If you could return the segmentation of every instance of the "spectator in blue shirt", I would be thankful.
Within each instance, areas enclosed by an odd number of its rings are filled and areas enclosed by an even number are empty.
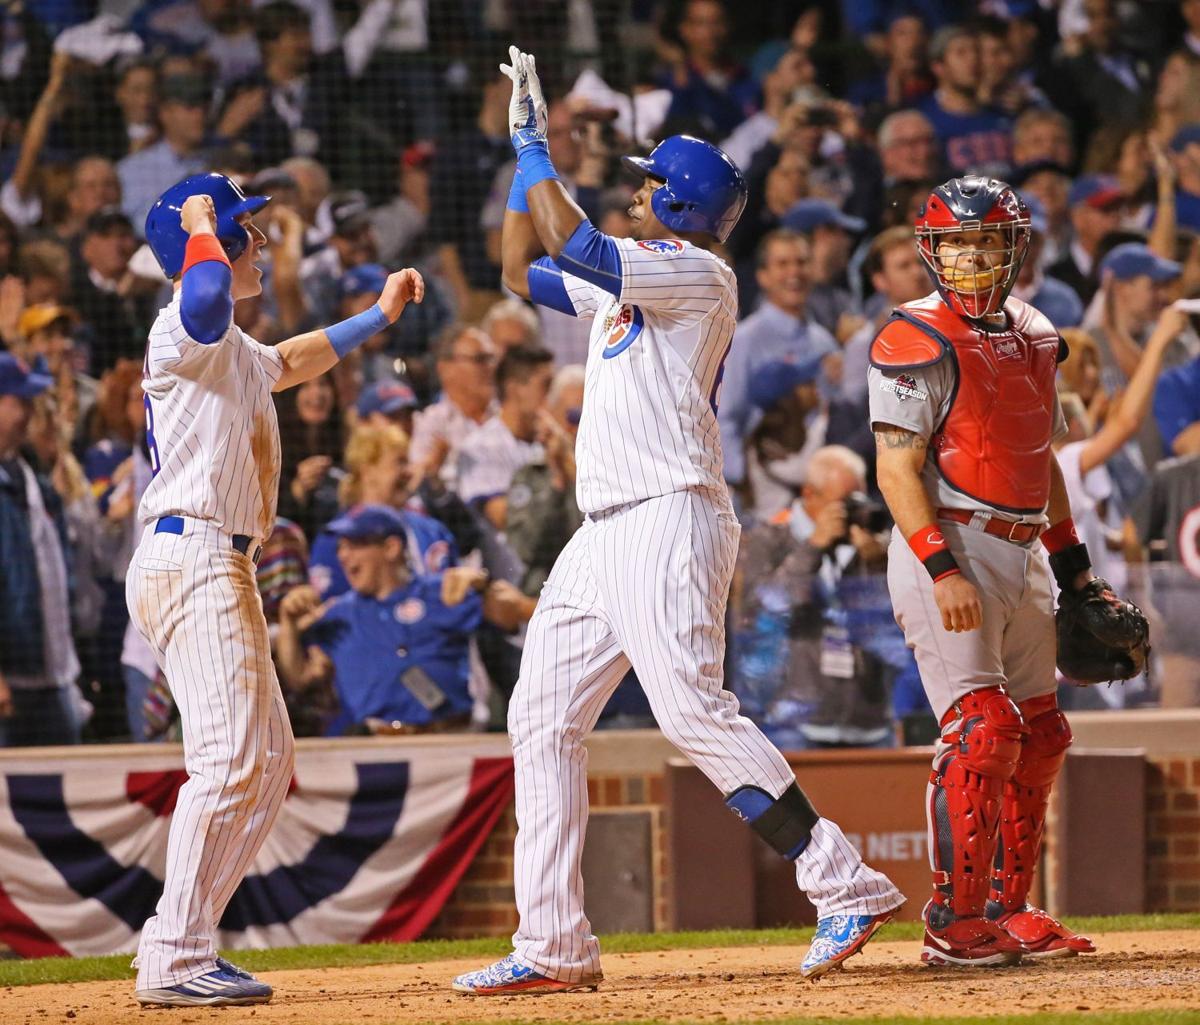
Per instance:
[[[425,576],[439,573],[457,564],[459,555],[452,533],[440,521],[413,510],[400,508],[407,502],[410,477],[407,436],[396,425],[360,423],[347,442],[344,460],[346,471],[339,485],[340,519],[363,506],[386,506],[396,510],[404,526],[405,547],[408,554],[410,571],[413,576]],[[323,601],[346,593],[350,586],[338,558],[338,540],[331,523],[315,536],[309,561],[309,581]],[[363,397],[371,397],[374,391],[368,390]]]
[[[1176,170],[1177,178],[1175,197],[1176,223],[1178,227],[1200,232],[1200,124],[1193,124],[1180,129],[1173,137],[1170,145],[1172,161]]]
[[[1083,303],[1071,287],[1062,281],[1045,275],[1042,269],[1042,253],[1049,227],[1044,208],[1034,196],[1025,196],[1032,227],[1029,250],[1013,290],[1013,296],[1030,304],[1048,317],[1053,325],[1059,329],[1078,326],[1082,321],[1084,313]]]
[[[206,138],[209,91],[203,79],[197,75],[177,75],[164,78],[160,84],[158,115],[162,131],[162,140],[122,159],[117,166],[123,200],[122,207],[138,234],[142,233],[148,212],[161,193],[180,180],[206,169],[202,148]]]
[[[1163,448],[1168,454],[1177,456],[1200,455],[1200,356],[1189,362],[1163,373],[1156,387],[1153,400],[1153,410],[1163,442]]]
[[[789,229],[779,229],[766,236],[759,247],[757,278],[764,299],[757,311],[739,323],[725,367],[718,418],[720,426],[726,480],[732,485],[741,485],[745,476],[744,441],[750,429],[753,406],[749,395],[750,382],[755,370],[767,363],[777,362],[798,364],[837,352],[838,347],[831,334],[808,317],[807,305],[811,281],[811,246],[805,237]]]
[[[938,84],[934,94],[916,106],[931,121],[944,149],[946,166],[953,174],[976,173],[1006,175],[1011,165],[1011,122],[1004,114],[980,103],[978,96],[981,71],[980,46],[977,32],[962,26],[950,26],[937,31],[930,43],[931,66]]]
[[[404,519],[394,508],[378,505],[363,505],[332,522],[329,529],[338,539],[338,555],[352,590],[322,606],[314,588],[300,587],[288,594],[281,604],[276,656],[282,681],[290,687],[305,687],[322,680],[334,685],[341,708],[340,720],[353,732],[394,733],[432,732],[464,728],[469,724],[473,700],[468,691],[468,645],[485,616],[504,620],[511,599],[525,600],[515,588],[502,581],[490,582],[480,570],[454,570],[431,576],[413,577],[407,560]]]
[[[723,138],[758,109],[760,98],[758,85],[745,69],[731,62],[725,52],[728,28],[724,6],[717,0],[685,0],[677,24],[669,28],[669,37],[660,43],[660,49],[670,66],[660,77],[659,85],[670,90],[674,96],[667,115],[670,120],[692,122],[708,137]]]

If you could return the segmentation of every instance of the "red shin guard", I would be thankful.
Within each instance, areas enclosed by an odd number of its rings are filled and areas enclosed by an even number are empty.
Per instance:
[[[928,814],[934,843],[930,854],[934,867],[934,901],[959,917],[980,916],[984,913],[1000,821],[1004,786],[1015,774],[1027,730],[1017,707],[1001,688],[993,687],[971,692],[953,706],[942,719],[941,749],[930,778]]]
[[[1004,787],[1000,828],[1000,842],[997,848],[990,900],[1000,907],[988,907],[992,917],[1023,908],[1030,891],[1041,845],[1051,789],[1061,770],[1072,736],[1068,722],[1057,706],[1056,696],[1051,694],[1023,701],[1019,708],[1029,728],[1014,774]]]

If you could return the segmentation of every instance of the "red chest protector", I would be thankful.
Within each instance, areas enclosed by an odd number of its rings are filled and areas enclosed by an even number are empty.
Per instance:
[[[930,446],[940,474],[952,488],[989,505],[1016,514],[1041,513],[1048,499],[1057,366],[1066,349],[1052,323],[1033,307],[1012,297],[1005,304],[1010,326],[1002,331],[983,331],[949,309],[937,295],[899,306],[875,339],[870,350],[871,364],[884,370],[923,369],[949,357],[955,361],[956,385],[949,411],[935,430]]]

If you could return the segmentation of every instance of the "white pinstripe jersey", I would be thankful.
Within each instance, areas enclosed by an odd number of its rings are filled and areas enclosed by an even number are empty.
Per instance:
[[[577,442],[577,499],[580,510],[590,513],[691,488],[724,489],[719,431],[716,412],[723,366],[730,347],[737,319],[737,282],[731,269],[717,257],[684,241],[615,239],[621,260],[621,291],[619,297],[564,271],[562,280],[578,317],[593,317],[586,368],[585,395]]]
[[[209,521],[225,532],[266,538],[275,523],[281,457],[278,422],[270,391],[284,369],[278,350],[258,343],[232,323],[222,340],[207,346],[191,338],[181,322],[179,294],[159,314],[150,332],[142,388],[146,394],[148,439],[155,474],[142,497],[138,517],[145,525],[163,516],[176,515]]]

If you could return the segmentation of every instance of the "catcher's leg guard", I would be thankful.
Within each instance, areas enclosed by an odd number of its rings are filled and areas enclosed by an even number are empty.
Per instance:
[[[1051,788],[1061,769],[1072,735],[1066,718],[1057,706],[1056,696],[1052,694],[1026,700],[1018,706],[1029,728],[1013,776],[1004,786],[1000,827],[1000,842],[997,847],[990,899],[1004,911],[1013,911],[1023,906],[1030,890],[1040,848]]]
[[[938,918],[983,916],[999,825],[1003,789],[1016,770],[1027,728],[1017,707],[1000,687],[974,690],[957,702],[943,717],[941,738],[928,791],[928,810],[931,838],[930,852],[934,881],[933,913],[945,908]]]
[[[987,915],[1029,948],[1028,957],[1057,957],[1095,950],[1090,940],[1072,933],[1044,911],[1026,904],[1039,856],[1051,789],[1061,770],[1072,736],[1068,721],[1057,706],[1056,696],[1052,694],[1021,701],[1019,707],[1031,731],[1023,744],[1016,771],[1004,788],[1000,830]]]

